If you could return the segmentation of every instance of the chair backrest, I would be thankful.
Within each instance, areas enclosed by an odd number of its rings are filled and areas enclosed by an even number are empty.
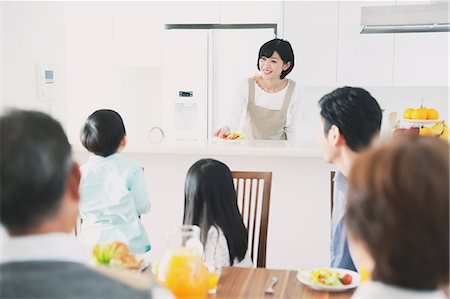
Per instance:
[[[330,174],[330,191],[331,196],[330,200],[330,215],[332,215],[333,210],[333,206],[334,190],[334,183],[335,171],[331,171]]]
[[[232,173],[237,195],[238,205],[245,225],[248,231],[248,247],[251,253],[251,257],[257,267],[265,267],[266,261],[267,236],[270,202],[270,197],[272,176],[272,172],[257,172],[233,171]]]

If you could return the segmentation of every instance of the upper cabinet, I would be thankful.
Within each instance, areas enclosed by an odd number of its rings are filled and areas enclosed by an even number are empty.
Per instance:
[[[162,42],[164,26],[164,19],[163,17],[164,7],[161,2],[138,2],[113,2],[113,39],[114,59],[116,66],[160,67],[162,59],[162,47],[160,46]]]
[[[238,24],[261,23],[275,23],[280,24],[282,19],[282,15],[283,1],[220,1],[220,24]]]
[[[337,67],[337,81],[339,85],[388,86],[448,86],[449,82],[448,71],[449,33],[408,33],[386,34],[360,34],[361,6],[376,6],[395,5],[397,1],[371,2],[367,1],[355,2],[339,1],[339,41]],[[397,5],[410,5],[429,4],[431,1],[400,1]]]
[[[164,3],[164,22],[167,24],[239,24],[262,23],[274,23],[281,24],[282,18],[282,13],[283,1],[168,1],[159,3]]]
[[[167,24],[218,24],[220,21],[220,1],[168,1],[166,2],[157,2],[159,3],[163,3],[164,7],[164,22]],[[152,16],[149,16],[150,19]]]
[[[284,38],[292,44],[295,56],[295,66],[289,77],[295,80],[305,86],[317,86],[332,85],[336,84],[336,62],[338,27],[338,2],[304,1],[284,1]]]
[[[394,63],[394,85],[399,86],[449,86],[449,33],[412,33],[408,34],[396,34],[395,40]]]
[[[385,86],[392,86],[394,38],[394,34],[360,34],[361,24],[361,6],[372,6],[395,5],[395,1],[375,1],[377,2],[363,1],[356,2],[350,1],[339,1],[339,14],[337,62],[337,85]]]

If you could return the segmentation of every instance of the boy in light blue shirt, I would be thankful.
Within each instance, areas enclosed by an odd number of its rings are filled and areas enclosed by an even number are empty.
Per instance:
[[[94,155],[90,156],[87,163],[81,167],[81,173],[80,192],[81,196],[80,211],[82,222],[80,233],[80,240],[88,246],[92,246],[98,243],[107,243],[115,241],[120,241],[128,245],[131,252],[135,254],[149,251],[151,247],[145,230],[140,221],[140,215],[150,211],[150,202],[143,171],[137,162],[128,159],[118,153],[126,146],[126,133],[124,124],[120,115],[112,110],[98,110],[89,116],[81,132],[80,138],[84,147]]]

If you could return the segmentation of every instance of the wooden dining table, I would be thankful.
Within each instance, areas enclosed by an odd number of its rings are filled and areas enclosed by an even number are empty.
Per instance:
[[[252,298],[290,298],[345,299],[351,298],[354,289],[341,292],[331,292],[314,290],[298,281],[297,276],[298,271],[286,270],[280,270],[261,268],[249,268],[227,267],[222,269],[222,273],[218,284],[216,294],[207,296],[208,299],[221,298]],[[274,276],[278,277],[278,282],[274,285],[274,294],[266,294],[265,290]]]

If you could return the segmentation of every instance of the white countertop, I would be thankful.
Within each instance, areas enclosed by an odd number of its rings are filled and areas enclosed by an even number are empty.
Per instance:
[[[320,158],[322,155],[318,142],[294,142],[284,141],[262,140],[242,140],[240,141],[219,141],[199,142],[195,143],[186,141],[170,142],[163,142],[159,144],[152,144],[136,146],[130,144],[124,149],[124,153],[174,154],[199,154],[208,155],[212,154],[217,155],[259,156],[301,157],[309,157]],[[74,152],[86,152],[86,149],[80,144],[72,144]]]

